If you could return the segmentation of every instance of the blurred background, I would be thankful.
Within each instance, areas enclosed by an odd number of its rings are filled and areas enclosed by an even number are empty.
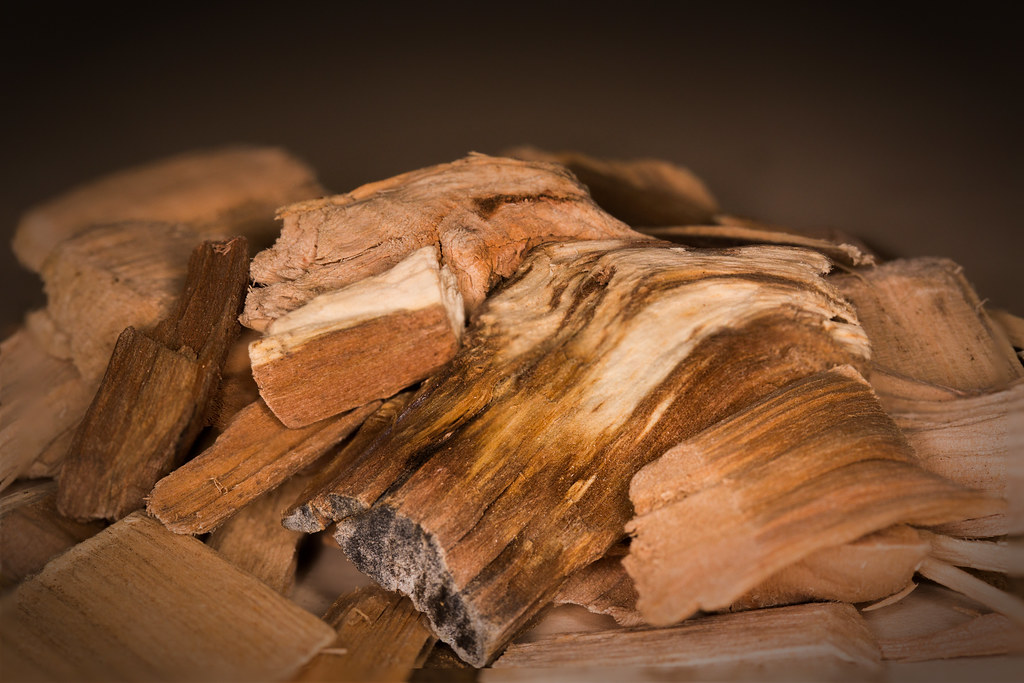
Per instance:
[[[494,154],[521,143],[612,158],[659,157],[686,166],[703,178],[725,211],[799,228],[844,230],[889,256],[947,256],[960,262],[981,296],[996,306],[1024,314],[1022,133],[1020,21],[986,3],[876,7],[860,3],[620,3],[332,4],[292,4],[267,12],[251,4],[132,4],[94,2],[60,6],[24,2],[4,9],[3,181],[0,185],[2,308],[0,331],[7,335],[27,311],[44,303],[41,281],[16,263],[8,245],[19,215],[32,205],[108,172],[180,152],[237,142],[283,146],[316,168],[322,183],[333,192],[476,151]]]

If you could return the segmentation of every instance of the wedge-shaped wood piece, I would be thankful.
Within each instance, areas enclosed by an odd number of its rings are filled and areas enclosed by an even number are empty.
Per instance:
[[[866,354],[866,340],[852,320],[852,313],[819,274],[829,266],[824,256],[801,250],[765,246],[725,252],[692,252],[664,243],[602,241],[548,244],[537,248],[505,288],[488,299],[458,356],[439,374],[431,378],[392,428],[380,437],[324,493],[330,518],[339,520],[337,538],[354,563],[384,586],[407,594],[431,618],[438,635],[471,664],[484,665],[551,596],[565,577],[598,558],[619,538],[630,513],[627,495],[628,479],[648,460],[682,438],[797,378]]]
[[[872,269],[834,278],[844,295],[852,301],[871,340],[874,363],[885,370],[921,381],[964,391],[981,391],[1001,388],[1024,375],[1024,368],[1017,357],[1003,329],[992,321],[957,264],[947,259],[918,258],[892,261]]]
[[[176,533],[197,534],[212,531],[242,508],[281,484],[294,474],[311,464],[344,439],[379,406],[378,402],[321,421],[300,429],[288,429],[278,421],[261,400],[240,411],[213,444],[202,453],[156,483],[148,497],[148,511]]]
[[[337,630],[337,635],[333,643],[319,654],[292,680],[296,682],[343,681],[400,683],[407,680],[414,669],[422,665],[436,641],[422,614],[415,609],[409,599],[371,585],[340,597],[328,610],[323,619]]]
[[[285,509],[306,486],[305,478],[296,476],[277,488],[267,492],[243,507],[210,535],[207,543],[225,559],[261,580],[279,593],[286,596],[290,593],[295,581],[298,545],[303,535],[280,526],[280,519]]]
[[[464,306],[451,271],[439,261],[438,249],[432,245],[417,250],[388,271],[318,297],[269,324],[265,336],[249,345],[252,371],[265,403],[286,426],[294,429],[394,394],[432,374],[456,354],[464,326]]]
[[[294,673],[335,637],[331,628],[251,576],[231,565],[196,539],[175,535],[141,512],[132,514],[49,563],[43,572],[21,585],[0,603],[0,649],[5,677],[11,680],[168,681],[278,681]]]
[[[331,497],[328,493],[332,484],[352,466],[363,452],[382,434],[393,426],[398,417],[413,398],[414,391],[401,393],[382,403],[378,409],[363,422],[358,431],[336,454],[315,473],[306,488],[295,500],[300,502],[285,513],[281,523],[287,528],[307,533],[315,533],[323,530],[333,522]],[[333,537],[328,535],[325,540],[335,544]]]
[[[921,533],[902,524],[839,546],[819,549],[800,561],[781,569],[732,603],[727,609],[732,611],[816,601],[836,601],[856,603],[883,599],[911,586],[915,570],[929,554],[931,546]],[[646,623],[636,606],[638,595],[632,579],[622,565],[621,557],[610,555],[575,573],[560,588],[553,602],[580,605],[595,613],[611,615],[621,626],[634,626]]]
[[[38,272],[46,258],[57,245],[97,225],[127,221],[160,221],[191,223],[207,233],[206,240],[241,233],[260,243],[259,235],[267,233],[275,210],[285,204],[318,196],[324,193],[310,168],[283,150],[269,147],[228,147],[219,149],[198,150],[117,172],[89,183],[27,211],[18,225],[12,246],[16,256],[27,267]]]
[[[55,504],[56,484],[51,481],[40,481],[0,498],[0,589],[7,589],[19,583],[27,577],[40,571],[49,560],[102,530],[104,525],[96,522],[81,523],[66,519],[57,513]]]
[[[284,207],[277,215],[284,220],[281,236],[273,247],[256,255],[252,264],[252,277],[260,287],[250,291],[241,323],[261,332],[271,321],[299,307],[316,296],[390,269],[416,249],[435,244],[454,275],[468,313],[475,312],[491,287],[514,272],[526,250],[550,240],[641,237],[599,208],[572,174],[557,165],[474,154],[451,163],[425,168],[358,188],[350,193]]]
[[[987,309],[992,320],[1003,329],[1016,352],[1023,365],[1024,363],[1024,319],[1007,311],[999,309]]]
[[[66,451],[75,428],[88,406],[95,388],[83,380],[72,362],[50,356],[27,329],[21,328],[0,344],[0,469],[0,490],[7,488],[14,480],[29,471],[41,458],[52,462],[62,456],[61,449]]]
[[[554,636],[533,642],[511,645],[494,664],[494,671],[508,667],[525,668],[594,667],[594,672],[622,667],[654,667],[688,673],[698,679],[727,680],[734,676],[758,674],[758,678],[783,667],[790,672],[816,673],[827,677],[845,669],[870,674],[880,669],[879,650],[864,622],[853,606],[837,603],[821,603],[753,611],[737,614],[702,617],[674,627],[658,629],[628,629]]]
[[[642,228],[641,232],[657,238],[696,247],[724,247],[751,244],[771,244],[804,247],[826,254],[836,262],[851,266],[871,265],[875,263],[874,256],[858,245],[847,242],[816,237],[779,229],[775,229],[753,224],[727,224],[723,225],[691,225]]]
[[[945,532],[970,536],[995,536],[1010,533],[1024,533],[1024,429],[1024,379],[1016,380],[1004,388],[981,394],[970,394],[882,373],[874,373],[872,382],[879,392],[883,405],[907,438],[925,468],[966,486],[1004,497],[1009,504],[1005,513],[943,526]]]
[[[897,523],[929,525],[982,516],[1005,509],[1005,502],[961,487],[919,467],[912,451],[863,378],[853,368],[841,367],[797,382],[684,441],[636,475],[629,490],[637,514],[627,528],[635,536],[624,565],[637,584],[639,609],[648,623],[663,626],[686,618],[699,610],[724,609],[779,570],[820,549],[842,544]]]
[[[664,160],[654,159],[636,159],[624,160],[602,159],[571,151],[552,153],[528,145],[507,150],[506,155],[520,159],[557,163],[566,166],[589,190],[594,199],[603,209],[632,226],[666,226],[708,222],[718,212],[717,203],[703,182],[688,169]]]
[[[181,462],[206,421],[208,405],[218,386],[224,357],[239,328],[236,318],[247,283],[248,257],[246,239],[241,237],[227,242],[206,242],[193,252],[185,289],[172,315],[161,322],[150,336],[128,327],[120,336],[99,389],[76,432],[61,473],[57,505],[62,514],[77,519],[117,519],[144,505],[143,498],[158,480]]]

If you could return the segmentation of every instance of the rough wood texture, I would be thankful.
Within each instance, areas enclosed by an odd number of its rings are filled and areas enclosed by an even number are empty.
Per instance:
[[[566,166],[589,190],[595,202],[605,210],[631,226],[666,226],[708,222],[718,211],[717,203],[703,182],[689,170],[666,161],[657,159],[612,160],[595,158],[573,151],[553,153],[527,146],[506,150],[508,156],[526,160],[556,163]]]
[[[441,374],[431,379],[392,429],[378,439],[325,493],[329,519],[339,520],[337,538],[354,563],[387,588],[407,593],[430,618],[440,637],[470,662],[481,666],[551,597],[565,576],[599,558],[620,537],[631,512],[625,490],[634,471],[679,440],[796,378],[866,355],[866,341],[852,320],[852,312],[819,275],[829,267],[825,258],[809,251],[764,246],[725,252],[698,252],[646,242],[599,241],[549,244],[535,249],[508,286],[488,299],[462,350]]]
[[[854,305],[872,343],[873,362],[885,370],[918,380],[963,391],[982,391],[1000,388],[1024,376],[1024,370],[1002,328],[992,322],[958,265],[946,259],[917,258],[896,260],[862,272],[836,277],[834,282]]]
[[[751,244],[770,244],[794,246],[812,249],[828,256],[836,262],[851,266],[871,265],[875,263],[875,257],[857,245],[846,242],[830,240],[761,226],[728,224],[730,225],[695,225],[643,228],[640,232],[657,238],[696,247],[709,247],[718,248]]]
[[[52,462],[59,459],[70,443],[74,430],[89,404],[96,387],[84,381],[72,363],[49,355],[27,329],[21,328],[0,344],[0,467],[0,491],[6,489],[14,480],[30,471],[35,463],[41,460]],[[38,469],[36,474],[46,474]]]
[[[640,237],[635,232],[597,207],[579,182],[561,166],[474,154],[458,161],[422,169],[363,186],[349,193],[285,207],[277,214],[284,220],[281,236],[273,247],[256,255],[252,264],[252,277],[259,286],[249,294],[241,323],[257,330],[319,295],[389,269],[414,251],[428,245],[436,245],[455,278],[469,314],[476,311],[487,293],[500,279],[513,273],[527,249],[550,240]]]
[[[397,395],[381,404],[379,408],[363,422],[358,431],[336,454],[315,473],[305,490],[295,500],[300,502],[287,511],[282,521],[286,528],[307,533],[315,533],[323,530],[334,521],[331,516],[332,505],[328,492],[332,484],[345,473],[382,433],[390,429],[413,398],[414,392],[408,391]],[[336,543],[332,536],[327,535],[324,540]]]
[[[230,348],[224,362],[221,384],[211,402],[210,413],[211,411],[210,424],[217,432],[223,432],[234,417],[244,408],[260,398],[258,386],[253,378],[248,349],[248,345],[260,337],[257,332],[243,328],[238,337]]]
[[[204,239],[214,239],[236,234],[246,235],[257,243],[272,224],[273,212],[281,205],[318,196],[323,192],[310,168],[283,150],[263,147],[230,147],[221,149],[194,151],[114,173],[77,188],[27,211],[19,223],[12,245],[15,255],[29,269],[39,272],[47,257],[57,245],[97,225],[127,221],[160,221],[190,223],[206,234]]]
[[[636,475],[629,490],[637,514],[627,528],[635,536],[624,565],[637,584],[639,609],[648,623],[667,626],[699,611],[724,609],[776,572],[819,549],[839,545],[897,523],[931,525],[998,512],[1005,507],[1002,501],[966,489],[921,469],[897,427],[885,413],[865,380],[847,366],[799,381],[681,443]]]
[[[700,618],[675,627],[659,629],[629,629],[590,633],[557,635],[544,640],[510,646],[494,664],[495,670],[508,667],[544,668],[549,667],[656,667],[688,672],[699,679],[725,680],[743,672],[764,675],[776,667],[786,667],[788,671],[816,671],[820,676],[834,673],[834,666],[849,667],[866,676],[879,670],[879,651],[862,618],[852,606],[834,603],[795,606]]]
[[[304,478],[294,477],[277,488],[269,491],[243,507],[210,535],[206,543],[233,564],[256,577],[282,595],[288,596],[294,584],[297,565],[297,549],[303,535],[286,529],[280,525],[281,515],[307,484]]]
[[[464,306],[451,271],[439,261],[440,255],[434,245],[417,250],[389,270],[332,292],[325,293],[269,324],[265,336],[249,345],[252,371],[265,403],[287,427],[298,428],[375,400],[387,398],[432,374],[456,354],[464,326]]]
[[[49,563],[43,572],[20,586],[0,603],[0,648],[6,680],[168,681],[277,681],[291,675],[334,638],[332,629],[241,570],[234,567],[196,539],[176,535],[141,513],[134,513]]]
[[[56,484],[50,480],[36,483],[4,496],[0,502],[0,588],[5,590],[19,583],[27,577],[40,571],[48,561],[78,543],[94,535],[104,528],[101,523],[81,523],[66,519],[57,513],[55,504]]]
[[[148,336],[129,327],[121,334],[99,389],[76,432],[61,473],[57,505],[62,514],[77,519],[117,519],[144,505],[143,499],[155,482],[180,463],[207,420],[207,407],[220,381],[220,370],[229,346],[240,329],[236,320],[247,282],[248,260],[247,241],[242,237],[226,242],[208,242],[196,248],[190,261],[187,283],[175,311]]]
[[[197,534],[213,530],[244,506],[276,487],[300,470],[315,461],[347,436],[379,406],[379,402],[294,430],[285,428],[261,401],[257,401],[238,413],[226,429],[208,449],[158,482],[148,497],[148,511],[176,533]]]
[[[437,640],[430,631],[422,614],[415,610],[408,598],[371,586],[340,597],[322,618],[337,630],[337,636],[333,643],[319,654],[292,680],[296,683],[325,681],[391,682],[398,683],[407,680],[414,669],[422,665]]]
[[[928,556],[931,546],[916,530],[899,525],[842,545],[818,550],[801,560],[778,571],[732,603],[727,609],[733,611],[800,603],[810,601],[837,601],[855,603],[878,600],[897,593],[909,586],[917,566]],[[580,605],[595,613],[611,615],[621,626],[636,626],[646,623],[636,606],[638,595],[632,579],[622,565],[621,557],[610,554],[572,575],[560,588],[553,602]]]

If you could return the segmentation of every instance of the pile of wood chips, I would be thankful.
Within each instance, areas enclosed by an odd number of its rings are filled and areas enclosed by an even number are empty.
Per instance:
[[[981,303],[956,262],[935,258],[882,259],[852,236],[806,234],[724,214],[703,184],[685,169],[657,160],[613,161],[519,147],[498,158],[478,154],[328,196],[308,167],[279,148],[227,148],[186,154],[100,179],[26,212],[12,244],[18,259],[44,281],[48,303],[2,343],[0,663],[4,680],[273,681],[356,680],[742,680],[897,680],[958,672],[966,680],[1012,675],[1024,661],[1024,546],[1024,320]]]

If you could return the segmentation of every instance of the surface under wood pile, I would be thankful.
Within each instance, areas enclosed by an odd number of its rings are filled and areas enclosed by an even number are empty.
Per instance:
[[[328,195],[308,166],[280,148],[232,148],[196,151],[104,177],[26,212],[12,244],[17,257],[43,278],[48,302],[0,345],[0,675],[4,681],[877,680],[931,679],[940,659],[948,679],[1013,680],[1024,667],[1024,321],[1012,311],[987,309],[956,262],[915,253],[886,261],[853,235],[802,232],[727,213],[689,170],[658,159],[611,160],[521,146],[500,156],[474,155]]]

